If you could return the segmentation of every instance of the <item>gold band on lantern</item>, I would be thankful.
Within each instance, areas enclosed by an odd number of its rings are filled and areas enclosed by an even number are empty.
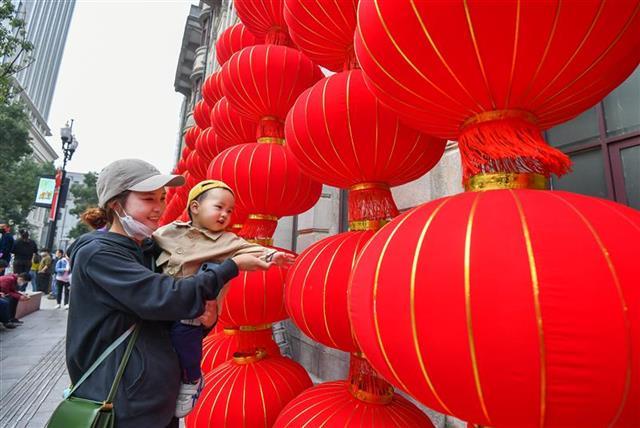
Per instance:
[[[230,228],[235,229],[241,229],[243,226],[243,224],[239,223],[237,224],[232,224],[230,227]]]
[[[481,191],[507,189],[529,189],[542,190],[549,189],[549,182],[548,178],[540,174],[534,173],[521,173],[499,172],[497,173],[482,173],[470,177],[465,186],[465,191]]]
[[[363,183],[359,183],[350,187],[349,190],[352,191],[358,191],[362,190],[375,189],[388,190],[389,186],[388,185],[384,183],[369,182],[365,182]]]
[[[240,326],[238,327],[239,331],[246,332],[250,332],[267,330],[272,328],[272,324],[270,323],[264,323],[266,324],[254,325]]]
[[[480,113],[470,117],[464,121],[460,128],[462,130],[469,126],[486,122],[507,119],[520,119],[535,124],[539,123],[537,117],[528,111],[512,109],[505,110],[493,110]]]
[[[236,335],[241,331],[237,328],[233,328],[228,327],[224,328],[223,329],[223,333],[228,336]]]
[[[235,363],[240,364],[249,364],[254,363],[261,360],[266,357],[267,354],[264,348],[259,348],[253,353],[247,353],[237,352],[233,354],[233,359]]]
[[[247,219],[256,220],[261,220],[277,222],[278,221],[278,217],[277,216],[262,214],[250,214]]]
[[[272,137],[268,136],[265,136],[257,138],[257,142],[259,143],[268,144],[272,144],[285,145],[285,140],[284,138]]]
[[[349,222],[349,231],[377,231],[390,221],[385,219],[379,219],[377,220],[355,220]]]
[[[246,241],[251,243],[256,244],[263,246],[273,246],[273,238],[265,237],[258,237],[254,238],[246,239]]]
[[[369,392],[358,388],[354,384],[349,384],[348,388],[350,393],[357,399],[364,402],[375,404],[386,404],[390,403],[393,399],[394,393],[393,387],[390,386],[388,390],[382,395]]]

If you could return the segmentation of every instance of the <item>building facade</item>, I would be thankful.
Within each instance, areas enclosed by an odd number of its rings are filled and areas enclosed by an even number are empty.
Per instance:
[[[560,179],[551,180],[553,188],[606,198],[640,209],[640,68],[601,102],[575,119],[546,131],[547,141],[569,155],[573,162],[573,171]],[[217,35],[238,21],[231,0],[200,2],[200,46],[189,45],[190,53],[181,53],[178,70],[185,66],[183,87],[187,87],[188,65],[193,65],[189,91],[175,90],[186,95],[180,136],[194,123],[188,114],[200,98],[199,87],[204,77],[218,69],[214,51]],[[321,198],[315,206],[307,212],[291,218],[280,219],[274,240],[275,245],[300,253],[316,241],[347,230],[347,196],[345,191],[324,185]],[[427,174],[415,181],[391,190],[400,211],[405,211],[427,202],[463,191],[460,157],[456,142],[450,141],[440,162]],[[346,378],[349,362],[349,354],[322,345],[305,336],[291,321],[284,321],[290,355],[305,367],[317,382]],[[438,414],[425,409],[438,427],[462,427],[467,425],[455,418]],[[176,153],[178,158],[184,140],[180,137]],[[182,58],[195,58],[191,63]]]
[[[27,38],[34,46],[31,56],[31,63],[15,75],[13,79],[17,95],[25,106],[30,122],[29,134],[33,151],[33,157],[39,162],[52,162],[59,157],[45,138],[51,136],[51,129],[47,122],[51,106],[68,33],[75,6],[75,0],[49,1],[36,1],[14,0],[14,4],[26,24]],[[32,238],[41,245],[44,245],[45,240],[48,209],[35,207],[27,218],[32,227]]]
[[[15,1],[18,11],[24,18],[26,22],[27,39],[33,44],[34,48],[31,53],[32,63],[15,75],[15,82],[21,99],[26,106],[31,122],[31,135],[35,158],[40,161],[45,162],[56,160],[57,156],[55,152],[44,138],[51,135],[50,127],[47,123],[67,36],[75,5],[75,0],[63,1]]]

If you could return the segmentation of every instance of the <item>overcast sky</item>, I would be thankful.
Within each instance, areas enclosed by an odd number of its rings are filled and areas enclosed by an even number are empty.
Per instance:
[[[173,164],[176,145],[182,96],[174,91],[173,84],[184,27],[191,0],[143,0],[103,1],[77,0],[48,121],[54,135],[48,141],[60,153],[59,129],[70,118],[75,119],[74,132],[79,142],[79,147],[67,169],[76,172],[98,171],[112,160],[130,157],[142,158],[152,163],[163,171],[169,171]]]

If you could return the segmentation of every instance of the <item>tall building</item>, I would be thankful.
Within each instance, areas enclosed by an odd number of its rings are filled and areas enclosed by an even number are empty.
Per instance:
[[[550,144],[568,154],[573,162],[573,171],[562,178],[552,180],[552,188],[606,198],[640,210],[640,67],[628,79],[595,106],[576,118],[546,131],[546,137]],[[184,43],[177,70],[182,78],[180,86],[176,77],[175,89],[186,96],[176,160],[183,143],[182,135],[194,123],[189,114],[195,103],[201,98],[199,86],[204,79],[220,67],[215,60],[215,43],[218,35],[228,27],[238,22],[232,0],[210,0],[193,7],[185,29],[185,41],[188,33],[191,43]],[[324,185],[323,192],[316,206],[301,215],[280,219],[274,238],[274,245],[300,253],[315,242],[332,235],[347,231],[348,198],[345,191]],[[392,189],[392,193],[400,212],[406,211],[429,201],[463,192],[460,154],[455,141],[449,141],[442,159],[430,172],[415,181]],[[349,357],[347,353],[323,346],[309,338],[290,321],[285,322],[291,356],[303,365],[317,382],[344,379],[348,371]],[[427,410],[436,427],[463,427],[467,425],[453,417],[441,415]],[[193,43],[200,37],[200,46]]]
[[[15,76],[15,83],[18,89],[20,98],[26,106],[31,123],[30,134],[35,158],[40,161],[45,162],[56,160],[57,154],[44,138],[51,135],[51,130],[47,122],[69,28],[75,5],[75,0],[49,1],[27,1],[22,0],[14,2],[20,15],[26,20],[27,38],[34,46],[31,56],[33,62]]]
[[[51,129],[47,122],[51,106],[68,33],[75,5],[75,0],[38,1],[30,0],[13,0],[14,6],[26,23],[27,38],[34,46],[30,56],[31,63],[12,78],[19,98],[25,106],[30,122],[29,134],[35,160],[39,162],[53,162],[58,156],[45,137],[51,136]],[[29,215],[28,220],[32,228],[32,238],[40,245],[45,245],[48,208],[34,208]]]

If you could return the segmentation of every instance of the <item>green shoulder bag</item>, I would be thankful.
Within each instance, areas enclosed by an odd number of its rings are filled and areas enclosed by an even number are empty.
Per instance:
[[[115,424],[115,412],[113,404],[120,381],[123,375],[139,332],[139,326],[134,324],[109,346],[98,358],[75,385],[70,388],[65,394],[64,400],[58,405],[47,423],[47,428],[113,428]],[[73,396],[74,392],[113,351],[130,336],[131,336],[107,397],[103,402],[96,401]]]

